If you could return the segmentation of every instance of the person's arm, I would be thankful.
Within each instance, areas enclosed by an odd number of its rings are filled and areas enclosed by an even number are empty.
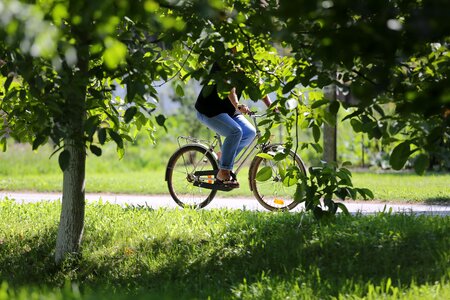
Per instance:
[[[233,87],[228,96],[228,98],[236,110],[240,111],[242,113],[249,113],[250,111],[247,105],[239,103],[238,97],[236,93],[236,89],[234,88]]]
[[[270,95],[267,95],[262,98],[262,99],[265,105],[268,107],[272,104],[272,102],[269,96]]]

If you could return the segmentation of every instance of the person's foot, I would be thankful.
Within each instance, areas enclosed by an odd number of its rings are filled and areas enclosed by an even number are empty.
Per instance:
[[[219,171],[216,177],[216,184],[217,184],[232,188],[239,188],[239,184],[237,180],[232,176],[230,171],[228,170],[219,170]]]

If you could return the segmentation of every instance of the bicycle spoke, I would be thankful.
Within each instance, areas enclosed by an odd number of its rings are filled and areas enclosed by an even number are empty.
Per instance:
[[[279,209],[286,210],[292,209],[297,204],[294,199],[295,192],[296,192],[297,173],[298,171],[293,168],[294,161],[300,172],[304,172],[305,169],[300,158],[293,159],[297,156],[291,151],[287,157],[280,161],[270,160],[259,157],[256,157],[251,171],[250,172],[252,189],[255,196],[260,203],[269,210],[275,210]],[[270,178],[263,178],[266,180],[258,181],[256,179],[256,175],[258,171],[264,169],[263,174],[268,176],[267,167],[271,169]],[[276,153],[280,151],[276,151],[271,153]]]
[[[194,186],[194,182],[199,179],[193,174],[197,171],[208,170],[214,170],[217,166],[214,158],[201,147],[193,146],[180,149],[179,152],[171,162],[170,166],[171,170],[168,182],[170,192],[175,201],[182,206],[189,206],[199,208],[203,207],[208,204],[216,192],[214,191]]]

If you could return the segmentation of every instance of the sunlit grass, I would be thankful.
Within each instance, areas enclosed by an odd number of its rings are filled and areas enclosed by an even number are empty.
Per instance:
[[[86,180],[86,192],[91,193],[123,193],[148,195],[153,194],[168,194],[167,184],[165,180],[165,167],[171,152],[177,148],[173,144],[169,145],[156,147],[144,144],[144,145],[130,147],[124,158],[119,160],[114,148],[110,146],[106,147],[102,157],[96,157],[91,154],[88,158]],[[374,173],[354,171],[353,176],[353,184],[358,187],[366,187],[372,190],[377,201],[446,203],[450,202],[450,173],[428,173],[423,176],[408,172],[392,172]],[[12,145],[6,153],[0,153],[0,190],[19,191],[60,192],[62,187],[62,174],[58,166],[56,156],[49,159],[52,149],[48,147],[44,147],[37,152],[32,152],[29,145]],[[228,192],[218,192],[219,197],[253,197],[248,184],[248,168],[244,168],[238,175],[241,188]]]
[[[392,201],[424,202],[435,203],[450,203],[450,173],[428,173],[423,176],[419,176],[414,173],[408,172],[390,172],[379,173],[353,172],[353,182],[355,186],[363,186],[369,188],[374,192],[375,200]]]

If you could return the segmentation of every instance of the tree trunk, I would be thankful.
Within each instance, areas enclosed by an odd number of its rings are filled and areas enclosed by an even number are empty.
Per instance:
[[[68,253],[77,253],[80,247],[84,226],[85,204],[85,169],[86,153],[82,142],[72,139],[65,141],[65,148],[70,154],[70,160],[68,168],[64,171],[63,178],[63,185],[62,208],[56,245],[55,260],[57,264],[61,263]]]
[[[336,123],[330,124],[325,123],[323,129],[323,146],[324,150],[323,155],[323,160],[329,162],[337,162],[337,128]],[[327,88],[325,92],[326,94],[325,96],[332,101],[337,101],[336,92],[336,86],[337,85],[333,84]],[[337,118],[332,118],[335,120]]]
[[[337,160],[337,132],[336,125],[334,126],[325,123],[324,125],[323,132],[324,132],[323,137],[323,149],[324,147],[323,159],[328,162],[336,162]]]
[[[81,243],[84,227],[85,205],[85,175],[86,155],[84,135],[84,124],[86,116],[86,93],[89,80],[88,68],[89,56],[89,47],[80,45],[77,49],[78,58],[77,69],[75,72],[70,68],[67,72],[71,72],[69,76],[71,85],[63,106],[65,116],[66,136],[64,139],[64,150],[70,154],[69,162],[63,174],[63,184],[62,207],[56,244],[55,261],[58,265],[65,259],[67,254],[78,253]]]

